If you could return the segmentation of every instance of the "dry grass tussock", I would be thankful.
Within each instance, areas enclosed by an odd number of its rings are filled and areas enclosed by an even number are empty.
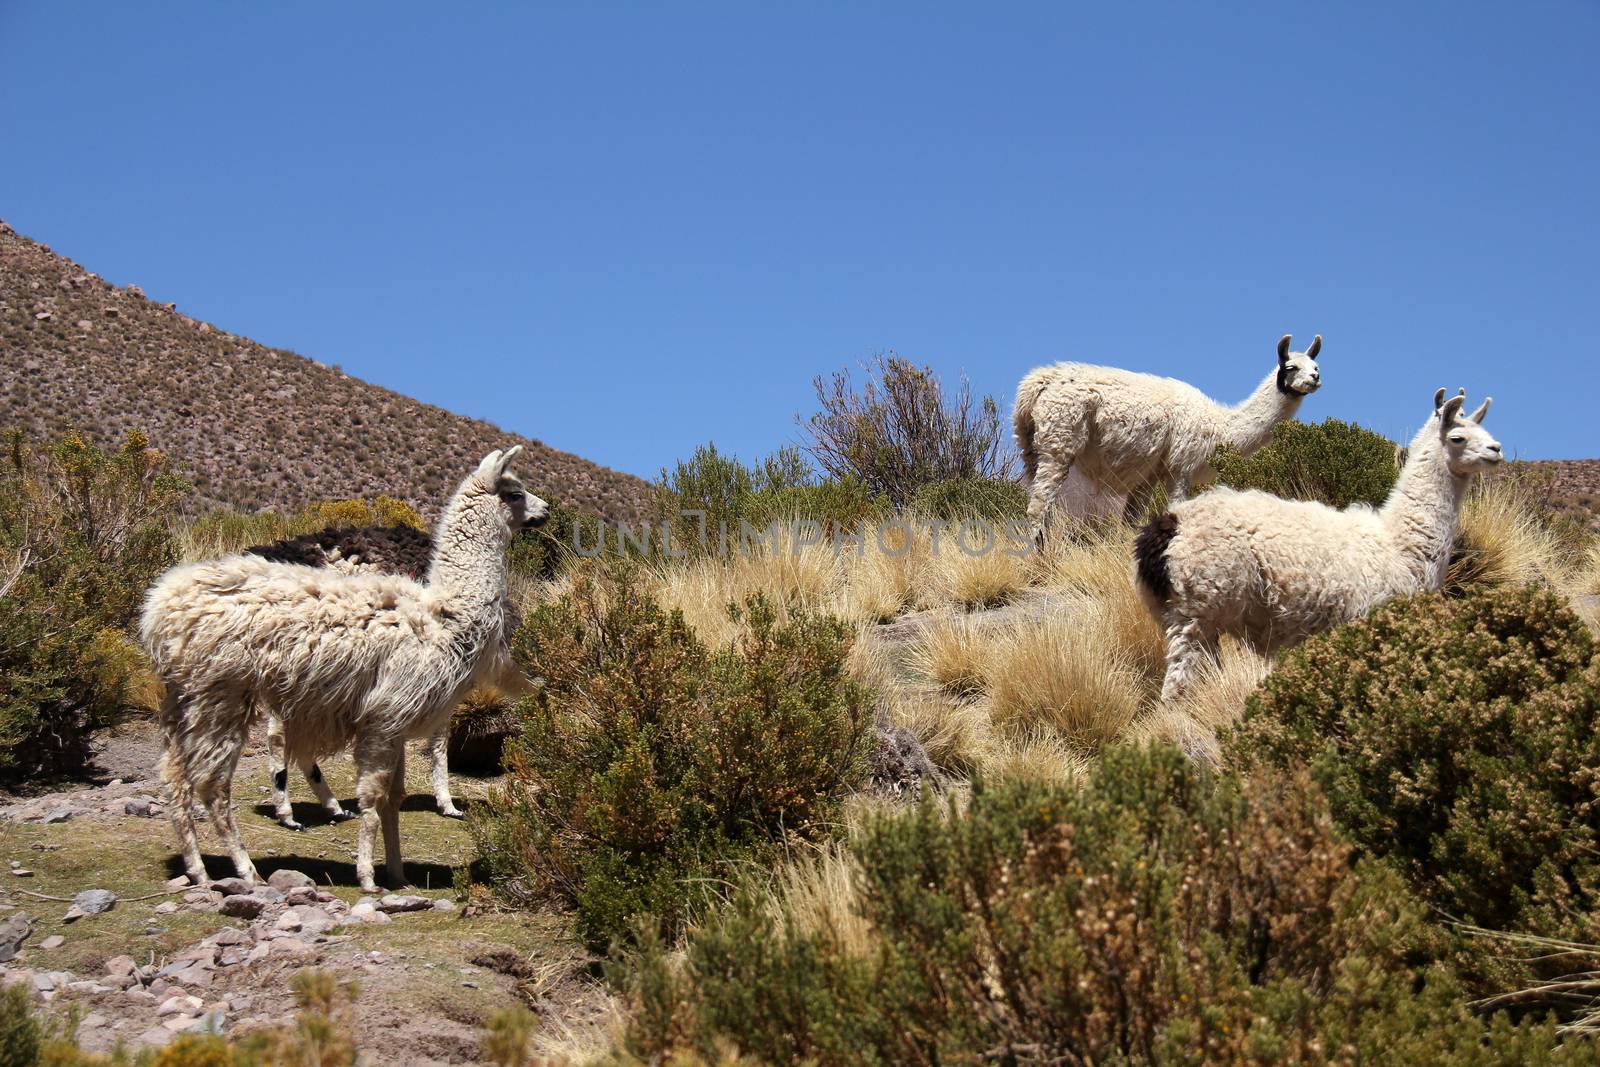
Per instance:
[[[1188,694],[1176,704],[1153,706],[1128,728],[1125,739],[1139,743],[1158,742],[1172,744],[1195,756],[1215,762],[1220,756],[1217,740],[1218,731],[1233,724],[1242,714],[1246,700],[1270,673],[1272,661],[1244,644],[1230,640],[1224,642],[1219,660],[1203,667]]]

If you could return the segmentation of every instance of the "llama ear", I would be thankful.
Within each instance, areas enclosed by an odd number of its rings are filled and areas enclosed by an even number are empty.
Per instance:
[[[1448,428],[1457,416],[1466,399],[1463,395],[1455,395],[1446,400],[1440,410],[1441,428]]]
[[[524,446],[519,444],[512,447],[499,456],[496,472],[498,475],[503,473],[509,465],[518,455],[524,451]]]
[[[1437,389],[1434,398],[1434,409],[1437,414],[1442,406],[1446,392],[1444,387]]]
[[[1469,416],[1470,420],[1476,424],[1482,423],[1492,402],[1492,397],[1486,397],[1480,406]]]
[[[501,450],[494,450],[485,456],[480,462],[477,473],[491,477],[497,477],[499,473],[502,454]]]
[[[1322,339],[1320,335],[1316,335],[1313,341],[1308,347],[1305,354],[1308,358],[1316,359],[1322,344]]]
[[[1277,347],[1277,353],[1280,362],[1287,362],[1292,335],[1286,333],[1280,340]]]

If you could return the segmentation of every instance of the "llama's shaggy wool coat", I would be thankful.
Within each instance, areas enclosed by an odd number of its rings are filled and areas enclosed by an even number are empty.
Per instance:
[[[1461,396],[1443,403],[1413,440],[1404,469],[1381,510],[1357,504],[1341,511],[1317,502],[1286,500],[1262,492],[1215,488],[1151,521],[1136,546],[1137,582],[1168,637],[1168,669],[1164,697],[1176,696],[1187,685],[1196,654],[1213,652],[1220,634],[1241,635],[1269,652],[1296,643],[1311,634],[1360,617],[1391,597],[1440,587],[1447,567],[1461,503],[1471,474],[1500,462],[1501,447],[1480,425],[1489,401],[1470,416],[1460,416]]]
[[[405,525],[326,529],[247,548],[245,554],[279,562],[334,568],[345,573],[378,572],[421,578],[427,573],[434,549],[430,535]],[[267,735],[272,785],[272,802],[280,823],[291,830],[304,829],[294,816],[287,792],[287,758],[285,733],[280,719],[271,717]],[[439,812],[448,817],[461,817],[449,787],[449,720],[427,742],[433,790]],[[511,659],[507,640],[521,624],[521,616],[509,598],[504,604],[503,637],[489,681],[512,694],[526,690],[529,683]],[[349,816],[328,787],[317,762],[301,762],[300,768],[321,804],[335,820]]]
[[[1175,379],[1082,363],[1062,363],[1033,370],[1020,383],[1013,409],[1014,429],[1030,491],[1029,515],[1037,531],[1068,474],[1074,469],[1103,491],[1128,494],[1129,518],[1136,518],[1156,486],[1164,486],[1171,500],[1185,499],[1191,486],[1212,477],[1208,463],[1220,445],[1230,445],[1246,455],[1266,444],[1276,423],[1295,416],[1304,397],[1320,386],[1320,335],[1304,353],[1290,351],[1288,335],[1279,344],[1278,364],[1246,400],[1234,406],[1219,404],[1191,385]]]
[[[442,513],[426,583],[392,574],[354,574],[243,555],[173,568],[147,594],[141,621],[142,640],[167,688],[160,718],[169,743],[163,773],[174,795],[170,807],[191,878],[205,877],[192,824],[192,797],[206,803],[243,879],[256,876],[233,822],[230,799],[232,775],[254,715],[268,711],[283,722],[287,758],[304,763],[354,744],[362,815],[356,868],[364,889],[374,891],[371,850],[381,815],[390,879],[402,881],[397,816],[404,783],[404,740],[435,734],[465,691],[490,669],[503,642],[506,549],[514,528],[546,516],[545,502],[527,496],[505,467],[521,448],[490,454],[462,484]]]

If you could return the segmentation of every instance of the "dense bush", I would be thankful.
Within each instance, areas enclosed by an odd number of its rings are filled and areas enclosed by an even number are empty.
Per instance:
[[[471,824],[492,885],[512,900],[554,897],[576,904],[584,937],[598,947],[625,933],[636,915],[654,914],[666,930],[678,929],[707,880],[723,880],[740,860],[773,855],[785,837],[825,834],[842,796],[862,778],[871,718],[870,696],[844,671],[852,633],[833,619],[796,612],[782,618],[759,596],[743,605],[744,634],[730,647],[711,650],[698,640],[677,612],[668,613],[626,579],[612,584],[582,575],[572,596],[536,610],[514,639],[513,652],[530,673],[546,679],[542,691],[519,706],[525,729],[506,746],[507,783]]]
[[[35,450],[17,434],[8,434],[0,477],[0,781],[12,782],[81,765],[87,754],[87,735],[121,710],[144,666],[126,634],[149,583],[177,559],[177,546],[166,521],[188,487],[167,472],[165,459],[134,433],[117,452],[101,452],[75,433]]]
[[[1241,489],[1257,489],[1288,498],[1320,501],[1342,509],[1352,503],[1382,504],[1398,476],[1395,444],[1381,435],[1355,424],[1330,418],[1317,425],[1290,420],[1275,426],[1271,442],[1249,458],[1225,447],[1211,460],[1219,483]]]
[[[814,383],[821,410],[801,422],[810,437],[809,451],[824,471],[834,478],[853,478],[898,509],[908,507],[919,489],[932,482],[1008,476],[1009,468],[997,404],[988,395],[975,403],[964,377],[954,396],[948,398],[932,369],[892,355],[875,359],[867,369],[869,376],[858,394],[847,371],[835,373],[827,382],[820,375]]]
[[[979,519],[994,523],[1023,518],[1026,514],[1027,492],[1017,481],[1003,478],[970,477],[961,479],[933,482],[919,488],[913,496],[910,508],[916,514],[944,519]]]
[[[1013,780],[995,788],[976,783],[970,799],[871,818],[854,846],[861,865],[856,903],[869,931],[866,947],[848,942],[836,923],[817,922],[752,892],[689,935],[683,959],[654,944],[638,954],[629,987],[634,1009],[620,1062],[728,1062],[784,1064],[1277,1064],[1600,1063],[1587,1042],[1555,1049],[1551,1027],[1475,1018],[1462,1003],[1448,967],[1436,962],[1443,938],[1394,872],[1369,859],[1351,865],[1350,849],[1332,834],[1324,803],[1301,775],[1236,780],[1204,776],[1174,750],[1113,750],[1081,787]]]
[[[1590,939],[1600,935],[1590,914],[1600,897],[1600,666],[1591,636],[1555,594],[1530,587],[1482,592],[1458,601],[1427,594],[1393,601],[1363,620],[1311,639],[1283,660],[1253,697],[1227,748],[1238,763],[1306,764],[1328,796],[1333,816],[1358,844],[1393,863],[1431,903],[1450,916],[1493,928]]]

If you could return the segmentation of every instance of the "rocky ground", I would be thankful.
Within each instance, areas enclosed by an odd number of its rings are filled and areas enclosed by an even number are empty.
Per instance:
[[[480,1023],[494,1011],[520,999],[540,1018],[547,1047],[580,1045],[605,1031],[612,1003],[561,915],[478,912],[454,901],[450,873],[470,848],[463,824],[435,814],[422,766],[412,765],[401,831],[414,888],[376,897],[362,896],[353,877],[354,822],[333,823],[311,802],[296,805],[303,834],[278,828],[269,807],[264,745],[259,740],[243,761],[234,787],[241,830],[266,883],[250,888],[237,880],[224,857],[207,855],[211,884],[194,888],[183,877],[154,779],[156,746],[147,725],[135,724],[102,741],[98,762],[105,779],[26,798],[0,799],[0,982],[25,984],[51,1010],[75,1006],[80,1015],[79,1041],[89,1049],[163,1044],[188,1029],[239,1032],[280,1024],[294,1014],[287,979],[299,968],[317,966],[360,981],[359,1040],[373,1062],[453,1064],[477,1061]],[[352,809],[350,761],[344,757],[323,764],[331,783]],[[457,779],[458,803],[482,802],[486,782]],[[215,846],[202,822],[202,843]]]

